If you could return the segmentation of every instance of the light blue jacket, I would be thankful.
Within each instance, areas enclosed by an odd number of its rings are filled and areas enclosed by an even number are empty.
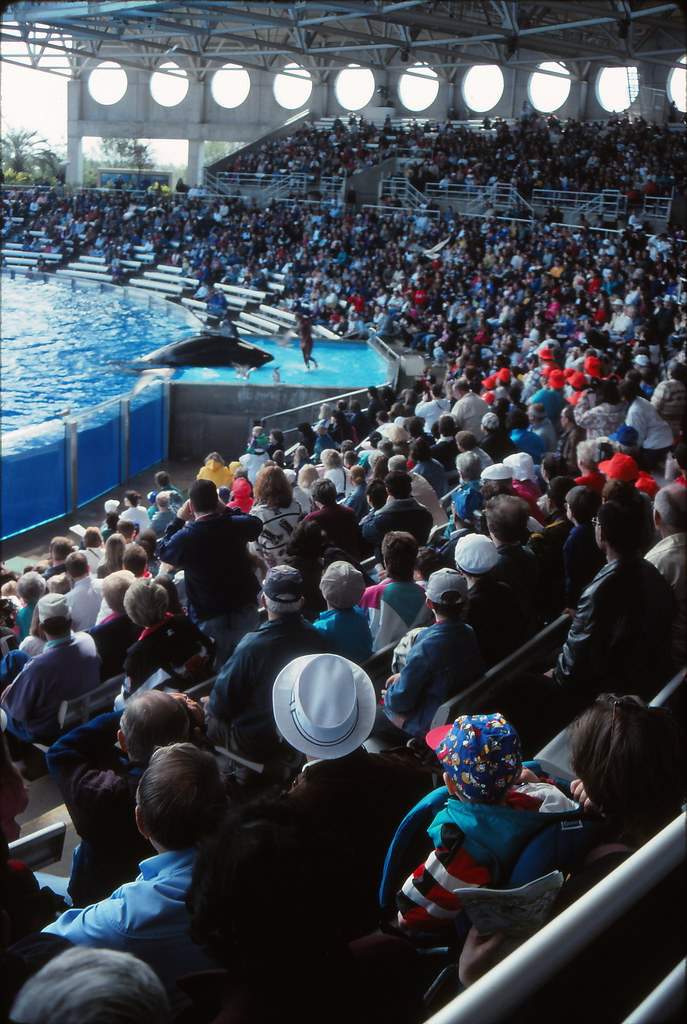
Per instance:
[[[120,887],[108,898],[81,910],[69,909],[55,922],[45,927],[43,931],[66,939],[74,944],[97,948],[106,948],[128,952],[149,964],[165,986],[173,1012],[188,1002],[175,984],[178,976],[217,967],[188,936],[190,920],[185,900],[191,881],[195,848],[178,851],[167,851],[140,862],[141,873],[135,880]]]

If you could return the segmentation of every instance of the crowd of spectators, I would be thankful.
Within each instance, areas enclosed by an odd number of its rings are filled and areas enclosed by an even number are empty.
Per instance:
[[[615,236],[575,228],[335,210],[325,212],[277,204],[263,211],[236,200],[179,197],[147,206],[113,194],[4,194],[12,215],[63,245],[119,258],[143,243],[199,280],[257,283],[275,269],[286,275],[284,302],[308,306],[315,321],[345,325],[349,306],[366,321],[380,311],[389,318],[384,334],[427,355],[426,373],[404,391],[370,387],[366,401],[323,405],[314,423],[301,423],[299,445],[256,422],[246,437],[208,454],[187,494],[161,470],[146,501],[133,490],[105,503],[103,523],[88,528],[81,547],[55,536],[46,560],[2,582],[3,829],[11,831],[26,798],[17,767],[32,742],[48,745],[47,762],[82,840],[69,883],[74,906],[56,921],[27,914],[3,873],[0,895],[14,915],[7,964],[15,983],[70,943],[133,953],[152,967],[178,1020],[215,1020],[222,1007],[240,1021],[271,1019],[276,1002],[302,1013],[305,992],[347,991],[330,1017],[380,1020],[379,1006],[403,976],[406,988],[394,1020],[419,1020],[419,969],[408,935],[448,919],[435,864],[471,885],[507,879],[476,857],[463,818],[489,821],[502,797],[509,814],[543,810],[554,786],[520,774],[520,759],[578,716],[581,732],[607,729],[602,767],[579,754],[581,783],[570,792],[574,804],[606,812],[604,838],[630,853],[680,809],[682,773],[665,771],[676,780],[659,811],[648,812],[662,777],[638,797],[634,780],[609,795],[600,786],[613,756],[645,762],[654,720],[639,702],[633,715],[624,692],[647,701],[686,662],[687,394],[684,231],[653,235],[639,223]],[[503,696],[502,715],[476,715],[428,741],[439,762],[416,754],[440,705],[563,613],[571,617],[568,635],[554,664]],[[431,785],[428,764],[445,773],[448,804],[425,849],[435,848],[398,894],[403,938],[369,937],[379,919],[375,896],[386,847],[403,815]],[[113,676],[122,676],[115,710],[64,735],[59,706]],[[454,756],[471,745],[475,727],[493,730],[498,741],[481,774]],[[389,652],[389,675],[377,694],[364,668],[372,650]],[[278,991],[263,991],[259,936],[272,963],[282,953]],[[621,750],[611,731],[625,716],[650,737]],[[183,968],[203,970],[215,964],[227,972],[211,982],[175,984]],[[598,143],[598,159],[613,163],[622,126],[611,127],[612,156]],[[183,692],[211,678],[204,708]],[[253,803],[256,790],[271,786],[283,792],[275,802]],[[555,171],[578,181],[572,148]],[[646,139],[640,132],[631,144],[652,170]],[[371,733],[382,753],[366,754],[361,745]],[[520,137],[498,127],[504,151]],[[627,803],[636,797],[643,813],[632,823]],[[321,898],[326,877],[339,900]],[[299,940],[286,955],[288,929]],[[225,823],[227,792],[235,806]]]
[[[593,193],[606,189],[622,191],[631,210],[645,196],[670,196],[684,193],[686,152],[683,133],[671,131],[667,125],[652,125],[640,118],[610,117],[605,125],[588,126],[571,118],[562,122],[554,115],[547,117],[528,115],[512,123],[500,118],[486,119],[481,129],[449,121],[442,123],[425,122],[394,126],[389,118],[380,126],[352,116],[346,124],[338,117],[329,128],[305,125],[288,138],[271,140],[227,160],[223,171],[270,175],[305,174],[312,182],[323,176],[347,176],[394,156],[407,162],[405,172],[411,183],[424,192],[425,184],[454,185],[487,185],[497,182],[513,184],[526,199],[534,188]]]

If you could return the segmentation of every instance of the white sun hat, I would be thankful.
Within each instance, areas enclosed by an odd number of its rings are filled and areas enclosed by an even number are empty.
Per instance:
[[[342,657],[331,654],[317,654],[298,657],[285,666],[276,678],[273,689],[273,710],[278,730],[289,744],[310,758],[325,759],[337,759],[351,753],[368,738],[375,720],[377,698],[370,678],[358,665]]]

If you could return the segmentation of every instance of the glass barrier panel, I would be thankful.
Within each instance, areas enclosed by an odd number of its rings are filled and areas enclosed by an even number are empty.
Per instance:
[[[29,438],[23,447],[3,443],[2,473],[0,480],[0,506],[2,537],[6,538],[64,515],[68,512],[68,469],[64,426],[59,422],[51,431],[48,424],[43,424],[43,435],[33,447]],[[51,432],[59,436],[50,437]]]
[[[101,494],[119,485],[122,478],[120,404],[116,401],[80,418],[77,433],[77,497],[76,504],[80,507]]]
[[[165,412],[164,392],[161,382],[156,382],[137,395],[131,398],[129,418],[129,477],[134,476],[150,466],[166,457]]]

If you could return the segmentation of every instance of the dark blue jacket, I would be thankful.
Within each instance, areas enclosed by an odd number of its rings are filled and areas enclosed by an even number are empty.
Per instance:
[[[53,743],[46,755],[48,769],[62,796],[81,842],[75,853],[68,890],[76,907],[84,907],[107,897],[122,884],[137,877],[139,861],[152,854],[150,845],[138,832],[134,817],[136,791],[144,766],[129,762],[115,746],[121,711],[101,715],[66,734]]]
[[[180,529],[177,520],[167,530],[164,539],[160,542],[158,554],[162,560],[184,570],[184,575],[190,615],[195,622],[200,622],[233,612],[255,601],[259,586],[246,552],[246,543],[257,539],[263,528],[262,522],[255,517],[227,511],[190,522]]]
[[[425,545],[433,524],[432,514],[412,496],[406,499],[391,499],[372,516],[361,523],[363,538],[374,546],[374,553],[377,561],[381,563],[381,546],[384,536],[391,531],[406,531],[412,534],[420,545]]]
[[[486,668],[472,628],[461,622],[441,621],[422,630],[410,652],[399,679],[386,691],[385,712],[405,716],[404,729],[408,733],[424,737],[439,706],[482,675]]]
[[[272,687],[279,672],[293,659],[306,654],[325,653],[331,649],[326,638],[299,614],[295,612],[264,623],[255,631],[244,636],[219,674],[209,699],[208,713],[237,729],[252,746],[274,747],[277,737],[272,708]]]

